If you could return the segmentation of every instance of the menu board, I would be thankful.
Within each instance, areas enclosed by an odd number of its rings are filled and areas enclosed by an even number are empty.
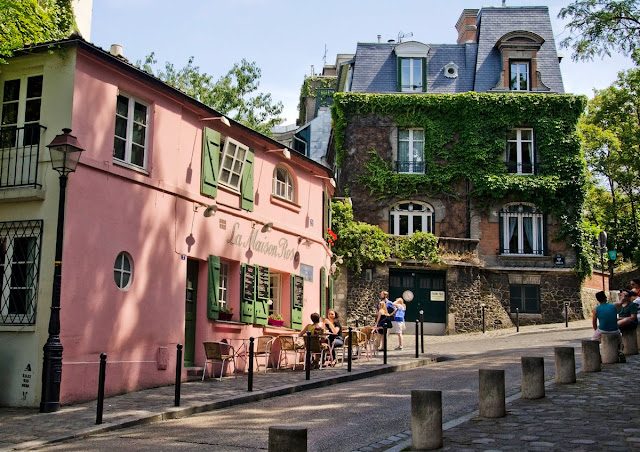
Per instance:
[[[256,270],[255,266],[251,265],[246,265],[244,268],[243,293],[243,299],[246,301],[254,301],[255,288]]]
[[[268,299],[269,297],[270,282],[269,273],[269,268],[260,266],[258,268],[258,274],[257,297],[259,299]]]
[[[294,306],[302,308],[303,307],[304,291],[304,280],[302,276],[294,275]]]

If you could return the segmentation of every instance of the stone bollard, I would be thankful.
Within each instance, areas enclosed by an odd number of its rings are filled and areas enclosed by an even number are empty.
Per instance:
[[[637,345],[639,348],[640,350],[640,328],[636,328]]]
[[[582,372],[601,372],[601,359],[600,352],[599,341],[595,340],[582,340]]]
[[[442,395],[441,391],[416,390],[411,390],[411,418],[412,448],[415,450],[429,450],[438,449],[443,446],[442,413]]]
[[[638,346],[636,332],[638,328],[634,329],[626,329],[622,330],[622,334],[623,352],[627,355],[634,355],[638,354]]]
[[[555,375],[555,384],[570,384],[576,382],[575,361],[574,347],[554,347]]]
[[[618,362],[618,351],[619,337],[617,333],[613,333],[611,334],[601,334],[600,338],[601,348],[601,358],[603,364],[612,364]]]
[[[479,369],[479,415],[482,417],[496,418],[505,416],[506,412],[505,401],[505,370]]]
[[[301,427],[277,426],[271,426],[269,429],[268,452],[307,452],[307,428]]]
[[[544,374],[544,359],[541,357],[521,357],[521,364],[522,374],[521,385],[522,383],[521,396],[524,399],[537,399],[545,397]]]

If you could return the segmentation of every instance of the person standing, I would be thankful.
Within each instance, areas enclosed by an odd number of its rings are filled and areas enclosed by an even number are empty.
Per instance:
[[[395,307],[394,318],[392,321],[392,326],[391,333],[397,335],[398,339],[398,345],[394,350],[403,350],[403,331],[405,327],[404,323],[406,308],[403,298],[398,297],[393,303],[394,307]]]
[[[376,321],[376,329],[377,333],[376,338],[376,347],[378,351],[382,351],[382,341],[384,333],[385,325],[388,329],[391,325],[391,317],[388,310],[385,300],[380,299],[378,306]],[[395,311],[395,307],[391,304],[392,308],[391,315],[393,315]]]

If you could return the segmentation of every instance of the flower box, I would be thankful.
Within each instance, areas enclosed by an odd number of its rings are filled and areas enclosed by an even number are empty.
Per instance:
[[[272,326],[279,327],[283,326],[284,322],[284,320],[280,320],[269,318],[268,319],[268,324]]]
[[[219,320],[228,321],[232,320],[233,314],[232,312],[219,312]]]

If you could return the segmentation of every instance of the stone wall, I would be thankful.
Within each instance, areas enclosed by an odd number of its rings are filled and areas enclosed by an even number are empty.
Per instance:
[[[348,324],[353,325],[357,324],[362,325],[367,324],[372,326],[376,317],[376,309],[380,292],[384,290],[388,290],[389,280],[389,270],[387,266],[383,265],[379,265],[372,269],[372,280],[368,282],[365,278],[365,271],[360,274],[348,273],[348,277],[343,281],[348,281],[348,284],[346,308]],[[342,271],[347,276],[347,270],[343,268]]]

